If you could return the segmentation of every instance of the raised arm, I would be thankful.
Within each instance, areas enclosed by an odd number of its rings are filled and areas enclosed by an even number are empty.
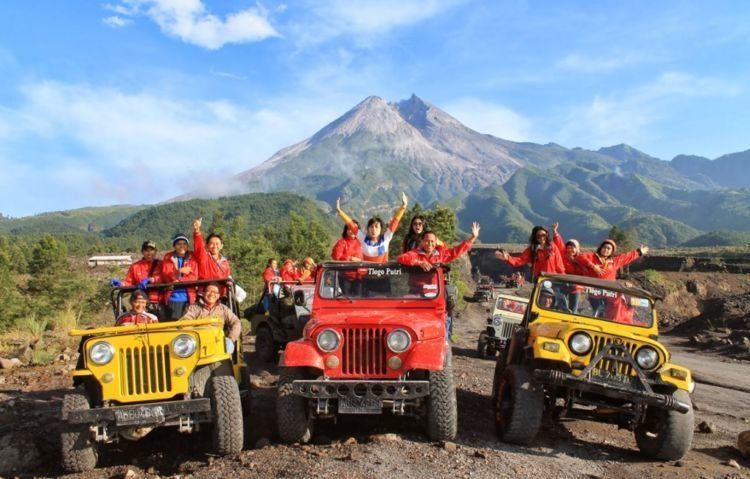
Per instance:
[[[552,224],[553,236],[553,241],[555,245],[562,255],[565,253],[565,246],[564,241],[562,237],[558,232],[559,222],[555,222]]]
[[[478,222],[473,222],[471,235],[464,241],[458,245],[452,248],[443,250],[443,262],[451,262],[469,251],[473,245],[474,241],[478,238],[480,230],[480,226]]]
[[[196,218],[193,222],[193,231],[194,253],[196,258],[200,263],[207,254],[201,231],[202,218]]]
[[[614,269],[618,269],[628,265],[638,259],[643,255],[648,254],[649,247],[642,245],[637,249],[629,252],[615,257],[613,260]]]
[[[357,234],[359,230],[356,225],[348,215],[341,209],[340,204],[340,198],[337,198],[336,203],[336,210],[338,215],[349,228],[356,234]]]
[[[401,206],[395,212],[389,223],[388,229],[394,234],[397,229],[399,224],[407,208],[408,204],[408,199],[405,193],[402,192],[402,197],[401,195],[402,202]]]

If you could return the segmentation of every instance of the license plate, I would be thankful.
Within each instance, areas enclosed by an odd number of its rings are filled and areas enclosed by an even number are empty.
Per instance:
[[[609,371],[596,368],[592,368],[592,375],[598,379],[606,382],[612,384],[630,386],[634,379],[630,376],[614,373]]]
[[[162,406],[141,406],[136,408],[119,409],[115,410],[115,419],[117,425],[137,425],[144,424],[163,423],[165,420],[164,410]]]
[[[378,414],[382,413],[383,404],[382,399],[376,398],[357,398],[345,397],[338,400],[338,412],[345,414]]]

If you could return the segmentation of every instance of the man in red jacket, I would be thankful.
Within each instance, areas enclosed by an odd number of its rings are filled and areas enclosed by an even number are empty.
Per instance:
[[[156,258],[157,250],[155,242],[151,240],[147,240],[143,242],[141,250],[143,256],[142,259],[132,264],[129,268],[125,278],[122,282],[114,278],[111,282],[112,287],[127,286],[140,286],[143,290],[150,283],[159,283],[160,261]],[[148,292],[148,301],[152,307],[158,305],[161,296],[157,290],[152,290]]]
[[[453,261],[470,250],[474,241],[478,238],[480,227],[479,223],[475,222],[472,225],[472,233],[470,237],[458,245],[452,248],[437,245],[437,237],[434,232],[428,231],[424,233],[418,249],[409,251],[403,254],[398,257],[398,262],[403,265],[418,266],[425,271],[430,271],[433,264],[440,263],[447,263]]]
[[[174,251],[167,253],[163,258],[160,276],[161,281],[167,283],[175,283],[198,280],[198,264],[189,248],[188,238],[183,234],[177,234],[173,239]],[[180,319],[188,305],[195,303],[196,291],[194,287],[182,288],[177,286],[170,290],[165,291],[163,301],[167,306],[167,312],[166,317],[173,320]]]
[[[231,266],[229,260],[221,254],[223,243],[221,236],[215,233],[210,234],[205,241],[205,247],[201,230],[202,218],[196,218],[193,223],[194,256],[198,264],[198,279],[225,279],[231,277]]]
[[[638,259],[642,256],[648,254],[649,247],[642,245],[637,249],[620,255],[614,256],[617,246],[614,240],[610,239],[606,239],[600,245],[595,254],[583,256],[578,261],[588,268],[594,273],[589,276],[598,277],[602,279],[613,280],[617,279],[617,272],[622,268],[630,264]]]

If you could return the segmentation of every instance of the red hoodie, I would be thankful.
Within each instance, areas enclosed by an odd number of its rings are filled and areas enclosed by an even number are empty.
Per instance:
[[[590,270],[589,276],[609,280],[616,280],[618,270],[623,267],[637,260],[642,255],[638,249],[631,252],[608,258],[603,258],[595,253],[587,254],[578,261]],[[602,274],[598,274],[593,270],[593,266],[599,266],[602,270]]]
[[[532,259],[532,246],[528,247],[523,251],[519,257],[510,256],[507,261],[512,266],[517,268],[528,264],[532,264],[532,277],[534,281],[542,272],[557,274],[563,274],[566,272],[561,252],[553,241],[549,248],[542,248],[538,249],[535,259]]]
[[[226,257],[222,256],[217,260],[212,257],[210,253],[206,250],[203,238],[201,232],[194,232],[193,236],[194,246],[194,257],[198,264],[198,279],[224,279],[231,276],[231,266],[229,261]]]
[[[473,244],[473,240],[466,240],[452,248],[441,246],[436,247],[429,255],[421,248],[404,253],[398,257],[398,263],[405,265],[413,266],[425,261],[431,264],[440,263],[447,263],[453,261],[470,250]]]
[[[297,281],[299,279],[299,275],[294,266],[294,264],[290,261],[286,261],[283,265],[281,269],[281,277],[282,281],[289,282]]]
[[[338,261],[351,261],[352,258],[356,258],[363,259],[362,247],[360,241],[355,237],[347,237],[345,238],[340,238],[334,246],[331,255],[332,259]]]
[[[183,267],[187,266],[191,267],[191,271],[188,275],[179,273],[177,265],[177,259],[174,252],[170,252],[164,255],[162,262],[162,266],[160,276],[161,281],[166,283],[188,281],[194,281],[198,279],[198,271],[199,267],[191,251],[186,254]],[[195,301],[196,292],[194,287],[187,288],[189,303],[193,304]],[[168,304],[172,291],[166,290],[164,293],[163,303]]]
[[[160,282],[159,274],[161,269],[160,260],[156,259],[152,261],[141,259],[130,266],[125,278],[122,282],[123,286],[137,286],[144,278],[151,278],[151,283],[156,283]],[[148,290],[148,301],[154,303],[158,303],[160,299],[160,293],[156,290]]]

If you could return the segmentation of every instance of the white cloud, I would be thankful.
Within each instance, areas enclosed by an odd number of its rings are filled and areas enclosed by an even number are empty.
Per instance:
[[[109,17],[105,17],[102,21],[104,24],[113,28],[120,28],[132,23],[132,20],[127,19],[119,16],[111,16]]]
[[[556,141],[565,144],[592,146],[602,146],[621,143],[638,144],[646,143],[654,133],[652,126],[664,118],[674,115],[672,102],[678,98],[689,98],[737,95],[741,91],[737,85],[715,78],[695,76],[679,72],[666,72],[651,82],[621,93],[608,95],[597,94],[588,104],[575,105],[560,122],[564,126],[555,134]]]
[[[441,108],[467,126],[481,133],[491,134],[501,138],[513,141],[527,141],[531,139],[532,122],[520,114],[505,106],[487,102],[474,98],[463,98],[447,104]]]
[[[59,197],[71,202],[64,207],[119,203],[152,203],[174,197],[208,183],[223,187],[228,177],[261,163],[279,149],[302,140],[344,111],[342,107],[321,99],[289,98],[275,99],[273,108],[250,109],[227,101],[194,101],[165,98],[157,92],[128,93],[108,88],[95,88],[85,85],[45,82],[28,85],[22,89],[22,101],[15,107],[0,107],[0,165],[3,169],[2,185],[13,184],[14,188],[0,190],[0,210],[16,215],[61,208]],[[36,203],[47,197],[45,206],[15,206],[27,210],[10,210],[5,205],[29,196],[28,185],[34,185]]]
[[[339,36],[346,35],[357,37],[360,43],[368,43],[374,36],[384,34],[394,29],[418,23],[442,13],[467,0],[431,0],[419,1],[385,0],[376,1],[362,0],[336,0],[322,1],[315,0],[307,2],[307,6],[314,19],[306,19],[289,27],[299,44],[318,44]]]
[[[230,72],[220,71],[212,69],[209,72],[213,75],[218,77],[225,78],[233,80],[242,81],[247,80],[247,76],[235,74]]]
[[[221,48],[227,44],[253,42],[280,35],[269,22],[267,12],[260,7],[249,8],[226,15],[223,20],[208,11],[202,0],[121,0],[121,3],[106,7],[123,15],[146,15],[157,23],[163,32],[188,43],[212,50]]]

